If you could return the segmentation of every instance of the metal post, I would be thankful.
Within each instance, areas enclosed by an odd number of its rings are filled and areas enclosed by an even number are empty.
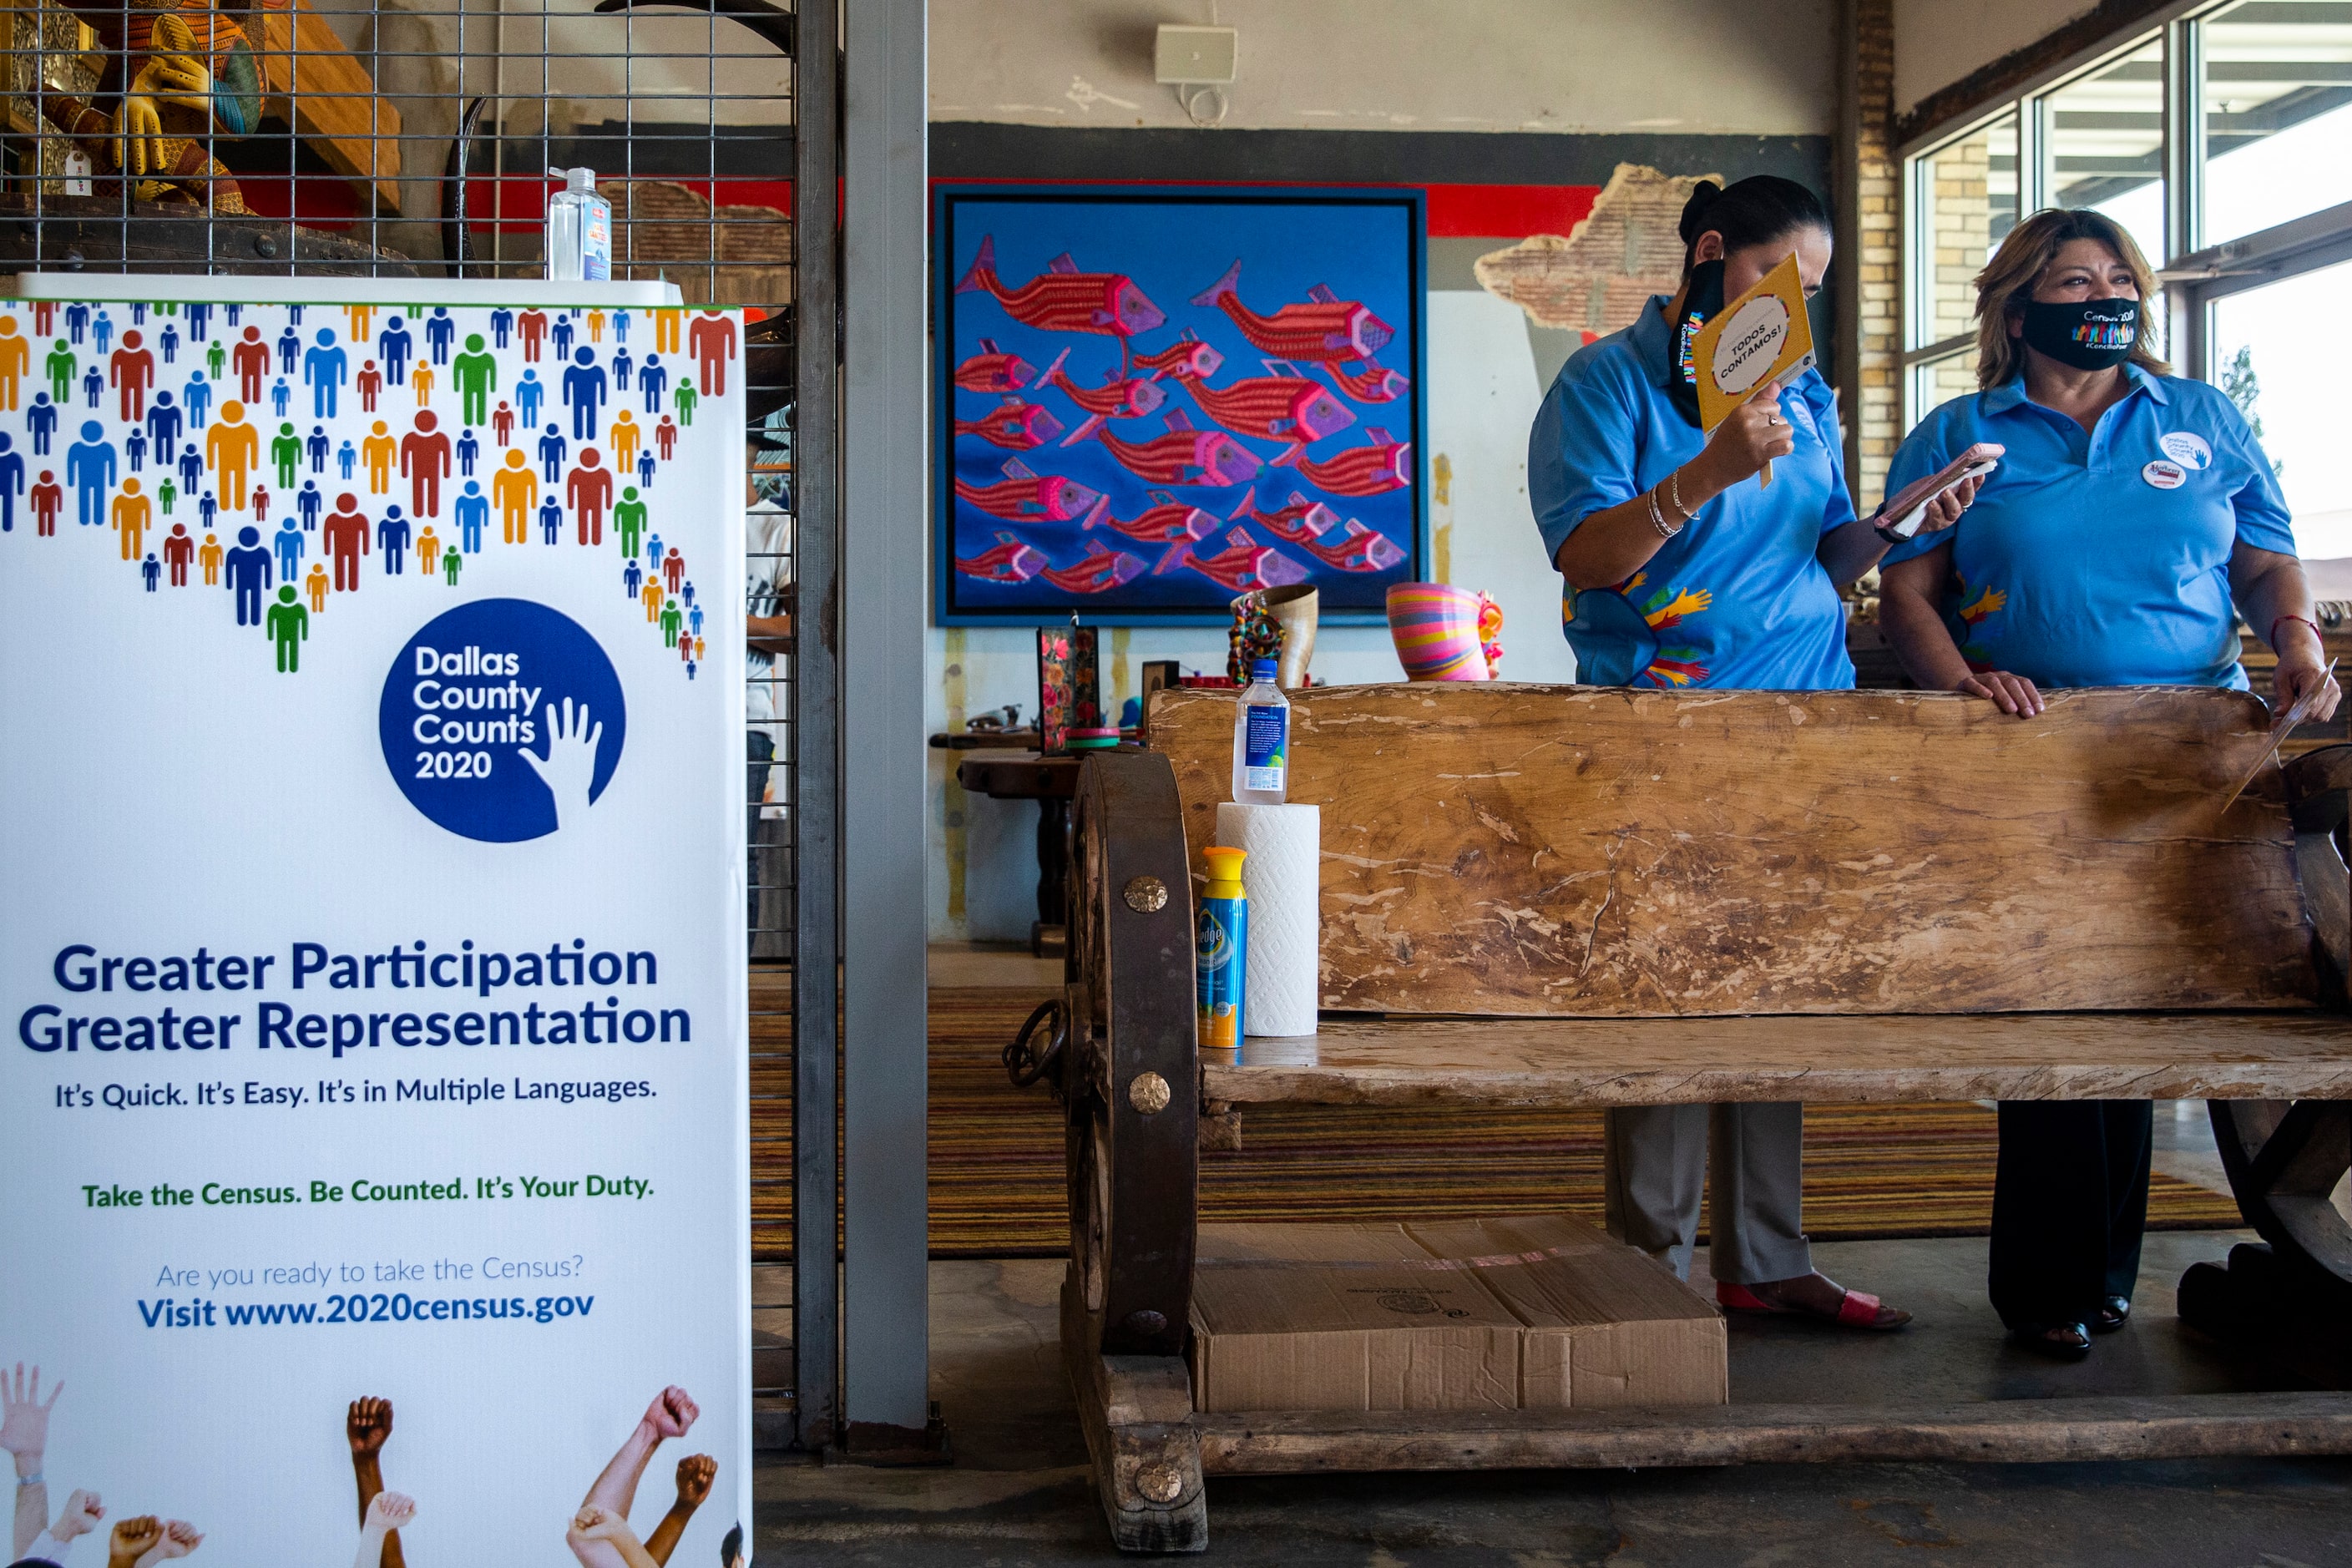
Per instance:
[[[800,1446],[814,1451],[835,1444],[839,1419],[839,1296],[835,1234],[840,1171],[836,1135],[840,801],[839,587],[840,584],[836,323],[839,300],[836,10],[828,0],[798,11],[793,198],[795,278],[795,670],[791,687],[797,882],[793,950],[793,1152],[795,1412]]]
[[[929,1419],[926,1121],[924,627],[927,604],[927,85],[925,0],[861,0],[848,8],[846,114],[845,369],[843,510],[843,753],[858,770],[844,798],[844,841],[856,872],[843,886],[845,1214],[845,1406],[851,1450],[939,1455],[944,1439]]]

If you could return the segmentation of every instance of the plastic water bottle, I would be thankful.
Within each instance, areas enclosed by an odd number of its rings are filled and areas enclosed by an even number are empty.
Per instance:
[[[596,193],[593,169],[584,167],[567,170],[550,168],[549,174],[565,179],[567,188],[549,198],[545,246],[545,276],[551,280],[605,280],[611,277],[611,203]]]
[[[1290,704],[1276,681],[1276,662],[1262,658],[1252,665],[1252,684],[1244,691],[1238,703],[1234,728],[1232,796],[1237,804],[1278,805],[1286,801]]]

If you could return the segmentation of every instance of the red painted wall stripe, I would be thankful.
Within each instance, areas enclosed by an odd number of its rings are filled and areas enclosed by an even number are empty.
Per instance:
[[[1521,237],[1536,234],[1567,235],[1591,211],[1601,187],[1587,185],[1442,184],[1427,186],[1427,230],[1430,237]]]

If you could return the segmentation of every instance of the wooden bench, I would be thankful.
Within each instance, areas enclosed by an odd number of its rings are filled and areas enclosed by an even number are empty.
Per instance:
[[[2268,710],[2247,694],[2177,688],[2061,691],[2029,722],[1944,693],[1651,691],[1490,684],[1324,689],[1297,696],[1290,799],[1322,806],[1320,1033],[1205,1052],[1195,1044],[1191,888],[1230,775],[1231,694],[1163,692],[1150,710],[1151,751],[1097,754],[1085,763],[1072,816],[1067,984],[1005,1053],[1016,1081],[1049,1080],[1066,1106],[1073,1252],[1062,1332],[1108,1518],[1121,1548],[1179,1552],[1206,1545],[1203,1474],[1876,1458],[2032,1459],[2352,1451],[2352,1396],[2324,1394],[2014,1401],[1889,1410],[1826,1405],[1474,1415],[1195,1414],[1184,1357],[1196,1236],[1199,1149],[1230,1144],[1255,1104],[1583,1106],[1729,1100],[2206,1098],[2244,1215],[2290,1264],[2352,1306],[2352,1238],[2327,1196],[2352,1160],[2352,1042],[2343,982],[2352,964],[2352,900],[2341,849],[2352,746],[2316,752],[2266,772],[2224,812],[2230,786],[2263,752]]]

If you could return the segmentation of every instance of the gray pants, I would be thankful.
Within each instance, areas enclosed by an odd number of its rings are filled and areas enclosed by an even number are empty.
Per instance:
[[[1613,1236],[1668,1263],[1680,1278],[1688,1276],[1712,1148],[1713,1179],[1709,1204],[1710,1271],[1718,1281],[1750,1284],[1800,1277],[1811,1271],[1809,1245],[1801,1227],[1802,1106],[1794,1102],[1667,1105],[1614,1108],[1604,1112],[1606,1226]]]

